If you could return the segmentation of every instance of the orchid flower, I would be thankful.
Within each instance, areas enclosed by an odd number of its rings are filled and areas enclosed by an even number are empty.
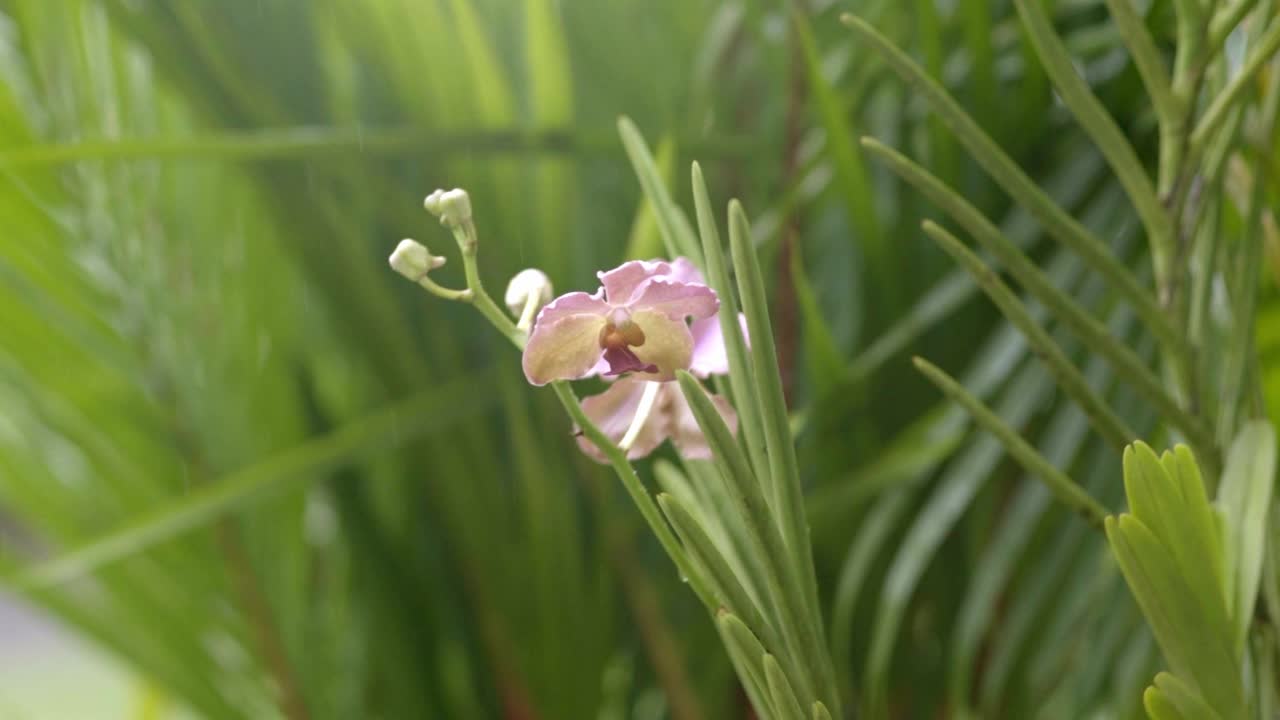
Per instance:
[[[600,430],[626,452],[628,459],[645,457],[669,438],[685,459],[712,459],[711,451],[678,384],[644,379],[644,375],[634,375],[614,382],[605,392],[584,399],[581,404],[585,413]],[[718,316],[712,315],[695,320],[690,327],[693,349],[688,370],[699,377],[728,373],[728,362],[724,339]],[[649,268],[654,272],[665,272],[669,281],[698,285],[704,285],[704,279],[692,262],[682,257],[667,263],[652,263]],[[723,397],[712,395],[711,400],[732,431],[736,432],[737,416],[729,402]],[[578,442],[583,452],[600,462],[607,461],[602,452],[587,438],[579,435]]]
[[[678,270],[666,261],[630,261],[609,272],[597,273],[602,285],[594,294],[575,292],[562,295],[541,309],[526,344],[522,364],[528,381],[537,386],[557,380],[575,380],[598,374],[614,376],[629,372],[642,374],[655,381],[673,381],[676,370],[690,368],[696,344],[687,319],[701,320],[715,317],[719,302],[714,291],[705,284],[683,281],[672,275]]]

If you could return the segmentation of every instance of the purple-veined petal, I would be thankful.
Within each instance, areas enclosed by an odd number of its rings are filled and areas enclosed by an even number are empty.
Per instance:
[[[674,319],[663,313],[650,310],[643,310],[632,313],[631,319],[644,333],[645,343],[630,348],[641,362],[657,366],[657,372],[645,378],[652,380],[674,380],[676,369],[687,369],[691,360],[693,347],[693,339],[686,322],[682,319]]]
[[[703,460],[712,459],[712,453],[704,434],[697,423],[690,406],[677,385],[672,383],[673,392],[670,393],[670,402],[666,409],[669,414],[668,431],[672,441],[680,455],[686,459]],[[710,399],[732,433],[736,435],[738,423],[736,412],[727,400],[722,396],[710,394]]]
[[[550,322],[541,317],[534,327],[523,353],[522,365],[528,381],[534,385],[544,385],[555,380],[573,380],[588,376],[599,361],[601,354],[599,335],[606,322],[603,316],[592,313],[562,315]]]
[[[665,261],[659,260],[650,261],[629,261],[610,271],[597,273],[605,292],[605,297],[611,305],[628,305],[637,291],[644,282],[652,277],[668,275],[671,271],[671,265]]]
[[[614,383],[602,393],[582,399],[581,405],[586,415],[615,444],[619,443],[629,429],[638,409],[648,381],[632,378],[625,378]],[[663,387],[652,411],[640,429],[627,453],[627,458],[634,459],[646,456],[659,446],[667,437],[667,416],[662,410],[662,396],[670,385]],[[583,452],[599,462],[607,462],[603,452],[584,436],[580,435],[577,440]]]
[[[719,301],[714,291],[705,285],[678,282],[665,277],[656,277],[648,280],[638,289],[632,299],[630,306],[632,312],[643,310],[660,312],[673,319],[683,319],[687,317],[698,319],[713,316],[719,307]]]
[[[603,319],[610,310],[609,304],[602,299],[600,291],[593,295],[583,292],[572,292],[557,297],[539,311],[536,320],[536,325],[553,322],[568,316],[584,314],[597,314]]]
[[[693,374],[704,378],[711,375],[729,374],[729,365],[723,332],[718,315],[694,321],[690,327],[694,340],[694,347],[690,369]],[[739,322],[744,340],[749,347],[745,315],[739,313]]]

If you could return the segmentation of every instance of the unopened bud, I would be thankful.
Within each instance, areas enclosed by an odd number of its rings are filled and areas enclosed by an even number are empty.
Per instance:
[[[424,207],[432,216],[440,217],[441,213],[441,206],[440,201],[441,197],[444,193],[442,189],[437,189],[427,196],[424,200]]]
[[[444,257],[433,256],[425,246],[418,242],[411,239],[403,239],[397,246],[389,258],[389,264],[398,273],[416,282],[426,276],[428,272],[445,264],[446,260]]]
[[[455,188],[447,191],[438,189],[426,197],[424,201],[424,208],[430,213],[440,218],[442,224],[452,227],[459,225],[470,220],[472,216],[470,199],[468,193],[464,190]]]
[[[517,318],[521,315],[532,297],[538,309],[552,300],[553,289],[551,281],[545,273],[537,269],[530,268],[523,270],[514,276],[509,283],[504,297],[505,303]]]

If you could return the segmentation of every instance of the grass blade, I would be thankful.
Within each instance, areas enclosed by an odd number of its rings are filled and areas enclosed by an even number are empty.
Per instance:
[[[1041,479],[1060,502],[1079,514],[1092,525],[1101,528],[1103,519],[1107,514],[1105,508],[1051,464],[1031,446],[1012,428],[1007,425],[984,404],[970,394],[943,371],[922,358],[915,358],[914,362],[917,368],[946,395],[966,408],[982,427],[997,437],[1009,453],[1025,470]]]
[[[1024,333],[1033,349],[1049,368],[1067,395],[1079,403],[1102,436],[1119,449],[1131,442],[1136,436],[1097,393],[1091,389],[1083,376],[1050,335],[1031,316],[1023,304],[998,276],[956,238],[944,229],[930,221],[925,221],[923,225],[925,232],[972,274],[979,285],[1011,323]]]
[[[1185,353],[1183,337],[1174,329],[1150,294],[1102,241],[1050,199],[1002,149],[973,120],[949,94],[904,53],[864,21],[846,13],[841,19],[859,38],[875,47],[895,71],[905,80],[921,92],[975,159],[1013,198],[1032,212],[1059,241],[1078,252],[1092,267],[1105,276],[1164,344],[1181,356]]]

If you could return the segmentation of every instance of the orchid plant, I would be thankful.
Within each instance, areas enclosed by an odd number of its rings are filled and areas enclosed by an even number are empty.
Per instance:
[[[600,285],[593,293],[574,291],[555,297],[547,274],[531,267],[513,277],[503,298],[511,315],[504,314],[481,284],[477,260],[479,241],[468,194],[460,189],[432,192],[423,205],[454,234],[464,266],[466,288],[446,288],[430,276],[446,262],[415,240],[402,240],[390,257],[391,267],[438,298],[473,304],[522,354],[523,373],[532,386],[552,386],[567,412],[584,454],[612,466],[653,532],[716,623],[744,688],[764,718],[838,718],[840,705],[820,614],[807,528],[800,505],[800,486],[760,275],[742,206],[729,203],[730,244],[736,288],[729,284],[729,267],[698,166],[693,166],[693,183],[702,242],[664,228],[670,259],[633,260],[597,274]],[[641,481],[632,461],[647,457],[669,439],[685,469],[658,473],[663,492],[654,497]],[[580,399],[569,383],[599,377],[609,384],[603,392]],[[622,135],[634,146],[641,141],[625,120]],[[721,393],[708,393],[702,381],[715,377]]]

